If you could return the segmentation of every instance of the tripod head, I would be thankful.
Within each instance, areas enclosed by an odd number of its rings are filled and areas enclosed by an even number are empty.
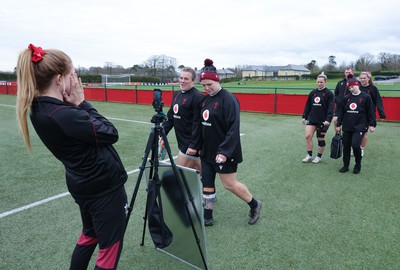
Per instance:
[[[167,116],[161,111],[157,111],[157,113],[152,116],[151,123],[155,123],[155,126],[160,126],[160,124],[167,120]]]

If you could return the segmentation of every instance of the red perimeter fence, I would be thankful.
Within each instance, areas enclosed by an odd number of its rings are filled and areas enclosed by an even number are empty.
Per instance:
[[[301,94],[290,94],[278,93],[280,89],[276,87],[274,92],[266,94],[242,93],[233,93],[239,100],[242,111],[278,114],[302,115],[309,90]],[[85,98],[88,100],[108,102],[116,102],[151,105],[153,100],[153,91],[142,89],[138,86],[133,89],[95,88],[85,87]],[[386,115],[386,120],[393,121],[400,121],[400,97],[386,97],[382,97]],[[0,83],[0,94],[16,95],[17,90],[17,86],[15,82],[8,82],[6,83]],[[163,101],[166,106],[170,105],[172,100],[172,96],[174,92],[174,88],[172,88],[173,91],[163,91]]]

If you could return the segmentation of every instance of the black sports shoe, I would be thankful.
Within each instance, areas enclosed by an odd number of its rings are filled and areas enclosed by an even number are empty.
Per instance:
[[[345,166],[343,167],[339,170],[339,172],[344,173],[349,171],[349,168]]]
[[[252,225],[256,223],[259,218],[260,210],[262,206],[262,202],[259,200],[257,200],[257,207],[253,209],[250,209],[249,216],[248,224]]]
[[[355,174],[359,174],[361,170],[361,164],[356,164],[353,170],[354,175]]]
[[[204,225],[207,226],[213,226],[214,222],[213,218],[209,218],[211,219],[204,219]]]

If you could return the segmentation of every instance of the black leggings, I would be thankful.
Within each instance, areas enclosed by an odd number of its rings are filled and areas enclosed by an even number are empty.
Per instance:
[[[345,167],[348,167],[350,163],[351,148],[353,148],[353,151],[355,159],[355,163],[357,164],[361,164],[361,144],[363,136],[365,132],[355,131],[343,131],[343,162]]]

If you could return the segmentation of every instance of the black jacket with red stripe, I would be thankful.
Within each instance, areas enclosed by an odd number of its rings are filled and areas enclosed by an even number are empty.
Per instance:
[[[61,161],[65,167],[66,171],[66,180],[69,192],[76,198],[92,198],[104,195],[117,189],[127,181],[127,175],[120,158],[113,146],[113,145],[119,138],[117,129],[88,102],[84,101],[77,107],[54,98],[45,96],[35,98],[31,108],[31,121],[37,133],[45,145],[57,159]]]

